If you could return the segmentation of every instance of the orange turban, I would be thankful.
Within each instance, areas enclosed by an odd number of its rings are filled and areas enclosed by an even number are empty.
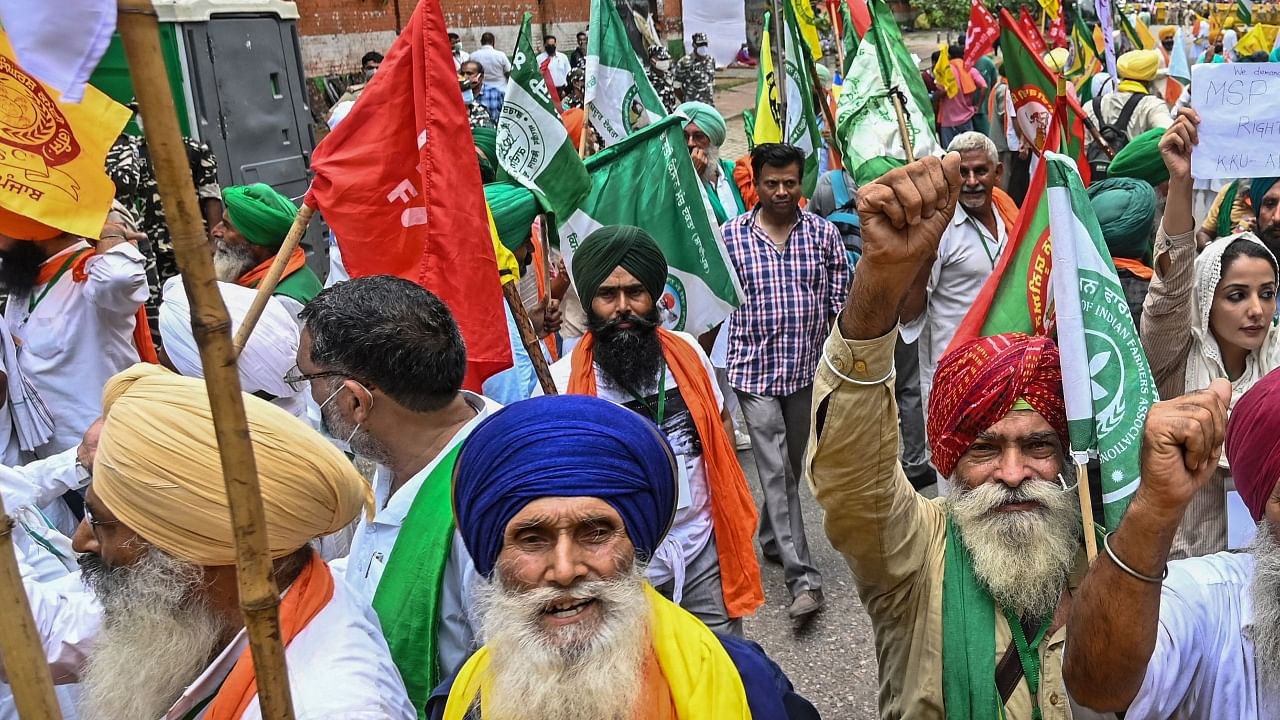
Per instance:
[[[564,112],[561,117],[575,148],[580,146],[584,124],[585,114],[583,108],[574,108]]]

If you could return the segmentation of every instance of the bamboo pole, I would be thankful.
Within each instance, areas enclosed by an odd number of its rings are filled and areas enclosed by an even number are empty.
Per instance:
[[[784,48],[785,21],[783,15],[780,2],[787,2],[791,0],[772,0],[773,10],[773,17],[776,29],[772,31],[775,47],[770,51],[776,50],[776,59],[773,64],[775,83],[778,95],[778,104],[780,117],[778,118],[782,136],[782,142],[786,143],[788,138],[787,127],[786,58]]]
[[[578,150],[579,158],[582,159],[586,157],[586,151],[588,139],[590,132],[590,126],[589,113],[591,103],[584,101],[583,112],[583,124],[578,146]]]
[[[14,697],[18,714],[24,720],[56,720],[62,717],[54,692],[53,684],[42,642],[33,618],[17,561],[12,538],[14,519],[6,514],[2,496],[0,498],[0,654]]]
[[[829,149],[833,155],[834,162],[838,166],[842,166],[843,157],[835,141],[836,133],[835,119],[829,104],[827,91],[822,88],[821,80],[816,71],[816,65],[809,65],[814,96],[814,100],[820,105],[822,115],[831,138]]]
[[[892,97],[899,127],[899,131],[903,142],[906,162],[910,163],[915,161],[913,145],[906,117],[906,112],[900,94],[892,89],[890,93]]]
[[[523,345],[529,357],[544,395],[554,395],[558,394],[547,363],[542,351],[542,347],[534,330],[530,319],[525,309],[515,281],[502,283],[503,294],[515,320]]]
[[[314,213],[314,208],[304,203],[300,208],[268,272],[256,289],[256,294],[234,337],[234,354],[238,357],[266,307],[278,284],[291,255],[298,246]]]
[[[1076,467],[1078,492],[1081,510],[1081,518],[1084,540],[1088,562],[1091,564],[1097,555],[1097,543],[1092,505],[1091,490],[1089,483],[1087,469],[1085,465],[1077,463]]]
[[[217,287],[213,266],[160,47],[158,18],[150,0],[118,0],[118,25],[141,113],[146,119],[144,131],[157,176],[159,192],[192,311],[192,327],[200,352],[226,486],[235,542],[239,599],[252,654],[262,718],[269,720],[292,720],[293,715],[278,613],[279,595],[273,576],[273,565],[268,549],[265,518],[232,343],[229,318]]]

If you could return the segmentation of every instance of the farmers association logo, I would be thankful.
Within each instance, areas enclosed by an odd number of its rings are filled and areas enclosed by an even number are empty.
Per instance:
[[[546,142],[541,131],[529,111],[514,98],[508,97],[502,106],[501,115],[496,137],[498,156],[503,159],[504,168],[514,175],[531,178],[541,172],[547,161]]]
[[[0,188],[38,200],[49,190],[61,191],[74,200],[79,199],[79,185],[72,177],[55,167],[72,162],[80,155],[81,150],[70,125],[55,101],[41,85],[8,58],[0,55],[0,165],[6,178]]]
[[[663,326],[672,331],[681,331],[685,328],[687,301],[686,292],[682,282],[674,274],[669,274],[662,294],[658,303],[659,316]]]
[[[628,89],[623,99],[623,121],[628,134],[644,126],[646,117],[645,109],[639,95],[638,85],[633,84]]]
[[[1033,85],[1026,85],[1013,91],[1013,101],[1017,123],[1021,129],[1024,137],[1034,138],[1036,148],[1043,148],[1052,116],[1052,102],[1040,87]]]

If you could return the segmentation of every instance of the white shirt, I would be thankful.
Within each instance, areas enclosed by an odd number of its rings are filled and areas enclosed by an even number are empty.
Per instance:
[[[1181,720],[1261,720],[1280,718],[1280,698],[1269,695],[1260,698],[1252,641],[1249,636],[1253,613],[1250,585],[1253,573],[1253,557],[1248,554],[1223,553],[1171,562],[1168,577],[1162,588],[1157,639],[1141,688],[1125,716],[1131,718],[1177,718]]]
[[[567,82],[567,75],[571,68],[571,64],[568,56],[561,52],[557,51],[556,55],[553,57],[548,65],[548,71],[554,83],[557,87],[563,87]],[[540,68],[547,59],[547,54],[545,51],[538,54],[536,58],[536,63]]]
[[[463,391],[462,395],[478,415],[461,428],[438,455],[394,494],[390,494],[391,472],[379,465],[373,481],[377,511],[372,523],[362,518],[353,538],[349,556],[332,562],[336,573],[345,573],[345,579],[365,602],[371,603],[401,529],[416,496],[426,479],[445,455],[468,436],[483,419],[500,409],[500,405],[482,396]],[[471,602],[470,591],[478,576],[460,535],[455,531],[445,569],[440,600],[437,646],[440,665],[445,676],[453,674],[477,647],[469,616]]]
[[[981,289],[993,271],[1001,253],[1007,245],[1008,231],[999,213],[994,210],[998,236],[993,238],[987,229],[969,215],[962,206],[957,206],[952,222],[941,238],[927,287],[927,300],[924,312],[912,322],[903,325],[902,336],[905,342],[919,341],[918,345],[922,402],[926,408],[934,374],[938,361],[949,345],[958,326],[976,299]]]
[[[43,457],[78,445],[86,428],[101,415],[101,392],[109,377],[139,361],[139,353],[132,336],[136,325],[135,313],[148,296],[143,256],[135,246],[124,242],[87,260],[87,280],[75,283],[69,270],[43,295],[45,286],[37,286],[29,296],[10,296],[4,316],[19,347],[19,363],[28,381],[32,383],[50,411],[55,424],[53,439],[36,450]],[[57,265],[72,253],[90,246],[82,241],[49,259]],[[34,311],[29,311],[31,299],[39,299]]]
[[[674,580],[673,599],[679,603],[683,590],[685,569],[707,545],[713,530],[710,501],[702,443],[690,413],[678,390],[678,385],[669,367],[665,370],[666,405],[661,428],[678,459],[680,495],[672,527],[650,561],[647,576],[652,584],[658,585]],[[595,369],[598,397],[651,417],[650,411],[626,391],[616,387],[602,375],[598,365]],[[713,391],[718,412],[723,410],[724,401],[710,361],[694,338],[687,333],[677,332],[677,336],[695,349]],[[567,354],[549,368],[558,391],[567,392],[572,368],[572,356]],[[644,399],[651,409],[657,407],[657,388],[653,387],[651,394]],[[541,394],[540,387],[534,394]]]
[[[484,84],[499,89],[504,89],[509,75],[512,69],[512,64],[506,54],[490,45],[483,45],[469,56],[471,60],[480,64],[484,73]]]
[[[466,51],[458,50],[452,52],[455,66],[455,70],[459,70],[462,63],[466,62],[470,59],[470,55]]]

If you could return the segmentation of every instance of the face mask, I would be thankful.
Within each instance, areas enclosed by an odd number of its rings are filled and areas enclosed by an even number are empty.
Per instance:
[[[653,63],[654,67],[658,70],[664,72],[668,70],[670,66],[670,60],[658,60]]]
[[[545,45],[544,49],[548,56],[552,56],[556,54],[556,46],[552,45]]]
[[[366,83],[372,78],[376,71],[376,68],[370,68],[364,70],[364,76]]]
[[[460,52],[462,48],[462,44],[459,42],[455,42],[452,46],[453,50],[456,52]]]
[[[474,94],[471,88],[465,88],[462,93],[464,104],[470,104],[474,102]]]
[[[705,46],[699,46],[695,48],[695,53],[700,56],[704,57],[709,56],[709,47]]]

